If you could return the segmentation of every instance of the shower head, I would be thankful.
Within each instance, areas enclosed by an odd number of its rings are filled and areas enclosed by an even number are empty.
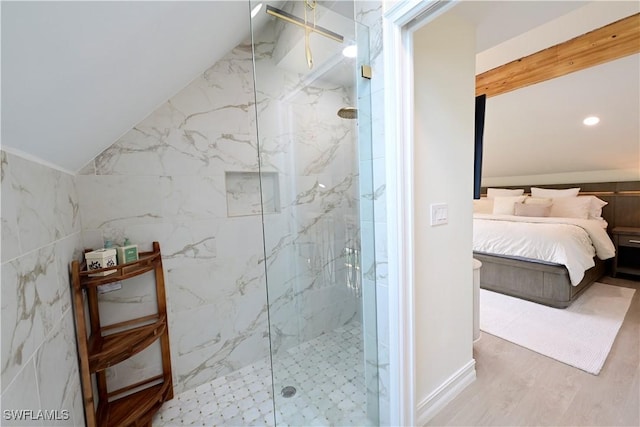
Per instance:
[[[357,119],[357,108],[353,107],[344,107],[340,109],[339,109],[337,113],[338,116],[345,119]]]

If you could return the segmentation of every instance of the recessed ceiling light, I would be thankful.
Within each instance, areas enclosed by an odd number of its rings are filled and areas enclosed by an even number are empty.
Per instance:
[[[583,120],[583,123],[588,126],[592,126],[598,124],[600,120],[598,117],[594,116],[589,116]]]
[[[342,52],[343,56],[347,57],[348,58],[355,58],[357,55],[357,46],[355,45],[350,45],[346,47],[345,47]]]
[[[261,9],[263,5],[263,3],[259,3],[252,9],[251,14],[251,18],[255,18]]]

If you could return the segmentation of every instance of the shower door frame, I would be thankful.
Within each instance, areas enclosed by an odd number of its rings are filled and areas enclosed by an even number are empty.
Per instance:
[[[361,102],[368,102],[369,104],[367,111],[368,120],[367,124],[369,131],[367,141],[363,143],[370,145],[367,151],[371,151],[371,134],[370,132],[372,123],[371,120],[371,107],[370,103],[371,95],[371,91],[370,84],[367,79],[366,96],[361,96],[361,85],[358,83],[354,85],[353,92],[354,100],[359,109],[360,108],[361,98],[365,99]],[[375,365],[375,374],[374,376],[376,393],[375,406],[375,419],[376,423],[379,423],[379,392],[378,385],[379,379],[377,354],[378,350],[377,337],[377,321],[374,321],[373,328],[374,328],[375,342],[372,344],[375,352],[375,360],[373,364]],[[354,133],[355,140],[354,141],[355,152],[356,156],[354,158],[355,162],[354,166],[358,176],[362,176],[361,172],[362,170],[360,166],[363,160],[360,153],[362,149],[361,134],[359,131],[359,127],[356,126]],[[363,202],[363,197],[362,189],[361,179],[358,180],[359,185],[355,188],[358,195],[359,207],[356,209],[358,217],[358,222],[360,231],[359,236],[362,236],[362,210],[361,206]],[[275,387],[277,382],[275,376],[273,360],[275,350],[271,347],[270,352],[272,377],[273,390],[274,418],[278,408],[276,402],[276,395],[278,392]],[[272,323],[270,311],[268,283],[269,283],[269,273],[267,264],[265,261],[265,282],[267,286],[267,302],[268,312],[267,314],[270,327],[270,336]],[[362,332],[360,338],[362,341],[365,348],[365,360],[362,361],[366,370],[367,354],[366,348],[367,346],[367,335],[365,329],[366,328],[364,319],[362,319]],[[368,35],[370,31],[368,27],[352,18],[348,18],[356,28],[367,28],[366,47],[366,55],[369,56],[369,42]],[[377,311],[375,293],[376,291],[375,278],[373,284],[368,292],[373,292],[373,297],[372,308],[374,315],[374,319],[377,318]],[[263,214],[263,240],[265,260],[267,256],[267,239],[265,233],[265,227],[266,225],[264,213]],[[263,199],[262,178],[262,174],[265,173],[262,169],[262,163],[260,159],[258,165],[260,177],[260,192],[261,200]],[[374,240],[371,240],[371,248],[370,248],[372,263],[371,267],[375,270],[375,247]],[[359,304],[364,312],[365,296],[364,281],[363,279],[361,294]],[[259,140],[260,138],[260,127],[259,112],[256,108],[256,129]],[[373,193],[373,175],[368,178],[368,185],[372,187],[367,192],[365,196],[370,193]],[[356,70],[360,70],[361,54],[359,54],[357,63],[354,67],[354,75],[356,74]],[[358,40],[358,45],[360,45],[360,41],[358,39],[358,33],[360,30],[356,29],[354,37]],[[261,143],[258,140],[258,156],[261,157],[260,150]],[[371,199],[371,215],[373,218],[373,199]],[[366,386],[366,379],[364,392],[368,397],[368,389]],[[256,95],[258,83],[255,79],[256,90]],[[364,275],[363,270],[360,270],[360,276]],[[364,242],[361,242],[360,246],[363,247],[365,246]],[[254,63],[254,76],[256,72],[255,63]],[[270,347],[274,346],[273,345],[270,337]],[[364,65],[368,65],[369,61],[367,60]],[[252,40],[252,45],[255,45],[255,41]],[[372,159],[366,160],[371,163]],[[254,51],[254,62],[255,60],[255,49]],[[365,75],[360,77],[364,79]],[[274,419],[277,426],[277,420]],[[371,413],[368,409],[366,412]],[[251,2],[249,2],[250,8],[251,6]],[[364,317],[364,313],[360,315]],[[257,104],[257,97],[256,99],[256,106]],[[370,173],[372,172],[367,169]],[[354,81],[358,82],[359,80]]]

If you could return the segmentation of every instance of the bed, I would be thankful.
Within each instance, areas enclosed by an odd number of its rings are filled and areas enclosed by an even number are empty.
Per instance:
[[[491,290],[559,308],[566,308],[592,283],[605,274],[605,260],[612,258],[615,254],[614,246],[600,221],[591,219],[518,217],[508,215],[474,214],[474,257],[483,263],[481,271],[481,288]]]
[[[480,287],[513,296],[558,308],[566,308],[594,282],[607,273],[609,259],[615,255],[615,248],[607,233],[607,226],[611,229],[620,217],[623,223],[635,222],[640,201],[640,182],[626,183],[608,183],[612,190],[602,190],[602,184],[586,184],[587,188],[597,186],[602,216],[573,218],[557,217],[537,216],[516,215],[512,212],[483,212],[474,207],[474,257],[483,263],[480,273]],[[519,187],[526,201],[532,198],[531,187]],[[570,229],[562,242],[557,241],[555,235]],[[583,192],[575,195],[593,197],[594,192]],[[516,197],[514,193],[506,193],[496,197]],[[501,241],[505,235],[511,238],[510,242]],[[528,229],[526,233],[520,234],[519,228]],[[615,191],[618,186],[628,191]],[[550,196],[561,207],[561,202]],[[549,246],[545,246],[545,239],[549,241]],[[552,192],[545,195],[558,195]]]

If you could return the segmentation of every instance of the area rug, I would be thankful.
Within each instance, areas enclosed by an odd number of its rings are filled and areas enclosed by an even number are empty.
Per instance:
[[[632,300],[635,290],[599,283],[595,283],[566,309],[557,309],[482,289],[480,291],[480,329],[486,332],[587,372],[596,375],[601,371]]]

